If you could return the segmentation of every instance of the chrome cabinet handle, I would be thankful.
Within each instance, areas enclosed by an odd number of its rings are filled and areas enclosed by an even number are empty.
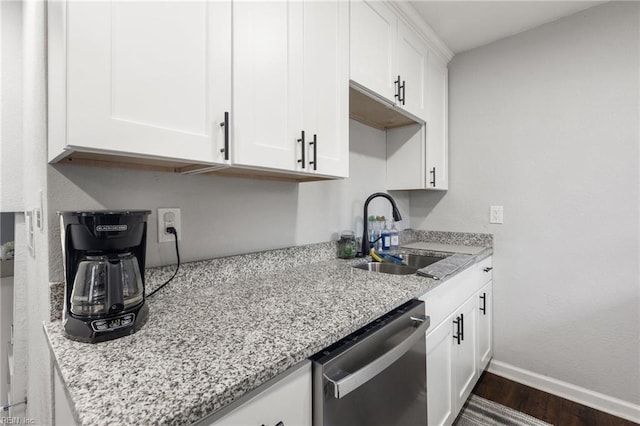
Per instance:
[[[412,348],[419,339],[423,338],[426,331],[430,325],[430,318],[427,316],[415,316],[412,322],[420,324],[416,327],[410,327],[414,330],[408,337],[378,358],[354,372],[338,380],[328,377],[325,373],[324,377],[327,381],[329,393],[337,399],[341,399],[380,373],[395,362]],[[345,372],[337,371],[338,375]]]

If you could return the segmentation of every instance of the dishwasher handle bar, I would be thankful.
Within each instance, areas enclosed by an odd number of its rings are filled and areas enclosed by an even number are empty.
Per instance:
[[[378,358],[351,374],[338,380],[334,380],[324,375],[324,377],[328,382],[328,386],[331,393],[336,399],[340,399],[344,397],[379,374],[394,363],[411,349],[417,341],[423,338],[430,325],[430,317],[423,315],[414,315],[410,318],[413,322],[418,324],[414,331],[408,337]]]

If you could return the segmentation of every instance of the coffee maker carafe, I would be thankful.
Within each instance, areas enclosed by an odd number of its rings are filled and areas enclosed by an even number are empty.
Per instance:
[[[61,231],[65,276],[65,294],[63,314],[64,333],[69,339],[94,343],[113,339],[136,332],[143,326],[148,317],[148,308],[145,304],[145,285],[144,276],[147,218],[151,212],[147,210],[128,210],[124,211],[87,211],[61,212]]]

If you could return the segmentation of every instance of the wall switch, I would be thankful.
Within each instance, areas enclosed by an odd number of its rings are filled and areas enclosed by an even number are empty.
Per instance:
[[[172,227],[176,229],[178,240],[181,240],[181,221],[180,208],[157,208],[158,218],[157,217],[158,224],[158,243],[170,242],[174,242],[175,239],[174,235],[166,231],[167,227]]]
[[[503,206],[490,206],[490,223],[495,224],[503,224]]]

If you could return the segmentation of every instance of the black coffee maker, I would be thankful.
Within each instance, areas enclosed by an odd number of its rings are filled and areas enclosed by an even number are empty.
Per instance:
[[[138,331],[148,319],[148,308],[145,304],[145,283],[144,278],[147,220],[150,210],[125,210],[119,211],[84,211],[60,212],[65,280],[65,295],[63,313],[64,334],[72,340],[94,343],[118,338]]]

